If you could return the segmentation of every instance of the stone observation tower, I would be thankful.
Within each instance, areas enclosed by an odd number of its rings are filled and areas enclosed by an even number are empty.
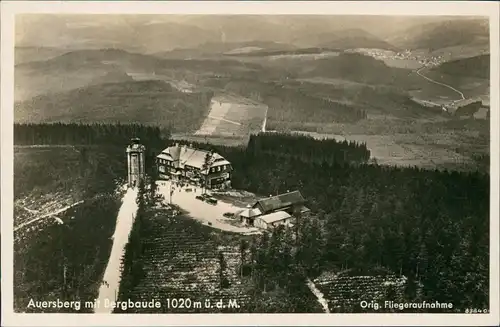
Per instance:
[[[144,180],[145,174],[145,146],[140,143],[140,138],[133,138],[130,145],[126,149],[127,154],[128,172],[128,187],[137,187],[140,181]]]

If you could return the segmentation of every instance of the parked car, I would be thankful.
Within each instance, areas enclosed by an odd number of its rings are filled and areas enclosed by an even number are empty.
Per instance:
[[[227,212],[222,215],[227,218],[232,218],[234,217],[234,213]]]
[[[185,191],[188,192],[192,192],[192,188],[186,188]]]
[[[215,205],[217,204],[217,200],[213,198],[207,198],[205,201],[210,204]]]
[[[197,199],[203,201],[205,200],[203,196],[199,195],[195,197]]]

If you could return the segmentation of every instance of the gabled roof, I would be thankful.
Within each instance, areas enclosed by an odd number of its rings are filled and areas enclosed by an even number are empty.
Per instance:
[[[161,159],[168,160],[172,161],[173,160],[170,154],[166,153],[162,153],[158,155],[157,158]]]
[[[210,167],[215,167],[225,165],[229,165],[230,163],[230,162],[224,159],[223,160],[219,160],[215,162],[212,163]]]
[[[178,161],[179,167],[182,168],[185,166],[189,166],[197,168],[202,169],[205,162],[206,156],[211,154],[211,158],[210,167],[222,165],[230,163],[217,153],[211,153],[207,151],[185,146],[174,145],[167,148],[163,150],[161,154],[157,156],[159,158],[176,161]]]
[[[305,200],[299,191],[291,192],[263,199],[256,202],[253,207],[261,206],[264,212],[268,212],[288,207],[292,205],[305,203]]]
[[[287,212],[283,211],[278,211],[265,215],[264,215],[258,218],[264,221],[268,224],[269,224],[286,219],[291,218],[291,217]]]
[[[261,215],[263,213],[257,208],[248,208],[237,213],[238,216],[249,218]]]
[[[308,208],[309,207],[303,206],[301,207],[300,208],[300,213],[304,213],[312,211]]]

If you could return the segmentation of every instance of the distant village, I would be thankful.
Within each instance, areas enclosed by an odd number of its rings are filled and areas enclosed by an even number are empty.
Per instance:
[[[348,52],[361,53],[372,57],[379,60],[411,60],[417,62],[422,65],[428,67],[434,67],[439,65],[446,61],[445,56],[443,55],[431,56],[430,58],[428,54],[418,53],[409,49],[399,52],[395,52],[390,50],[362,48],[362,49],[345,50]],[[451,52],[447,54],[451,56]]]

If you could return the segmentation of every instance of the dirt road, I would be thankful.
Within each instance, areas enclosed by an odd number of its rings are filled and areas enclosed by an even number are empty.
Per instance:
[[[19,225],[14,228],[14,231],[16,231],[31,224],[43,219],[55,216],[64,212],[80,204],[84,203],[84,201],[83,200],[64,207],[55,211],[41,216],[33,219],[27,222],[23,223]],[[22,207],[28,211],[30,211],[29,209]],[[34,212],[35,214],[38,212]]]
[[[196,199],[196,196],[201,194],[202,189],[189,186],[193,191],[187,193],[186,188],[180,188],[173,185],[172,190],[173,188],[171,203],[177,205],[188,212],[189,216],[209,226],[220,230],[244,234],[252,234],[260,232],[257,228],[241,226],[236,226],[233,218],[226,218],[222,215],[227,212],[234,213],[245,208],[238,207],[226,202],[219,200],[217,205],[212,205],[200,200]],[[170,204],[170,199],[171,181],[158,181],[158,190],[164,197],[166,202]]]
[[[457,93],[462,98],[457,100],[455,101],[465,100],[465,97],[463,93],[455,88],[447,84],[436,81],[422,74],[421,71],[426,67],[424,66],[417,70],[416,71],[417,74],[428,81],[432,83],[446,87]]]
[[[330,312],[327,301],[325,299],[323,293],[316,288],[316,286],[312,280],[308,279],[307,280],[307,286],[316,297],[318,302],[322,307],[324,312],[326,313],[330,313]]]
[[[98,299],[100,306],[94,309],[95,313],[112,313],[113,308],[104,305],[107,301],[116,301],[118,295],[121,278],[121,260],[125,252],[125,249],[138,207],[136,200],[137,198],[137,189],[129,188],[123,197],[123,201],[118,213],[115,231],[112,237],[113,240],[113,244],[110,255],[101,286],[100,286]]]

